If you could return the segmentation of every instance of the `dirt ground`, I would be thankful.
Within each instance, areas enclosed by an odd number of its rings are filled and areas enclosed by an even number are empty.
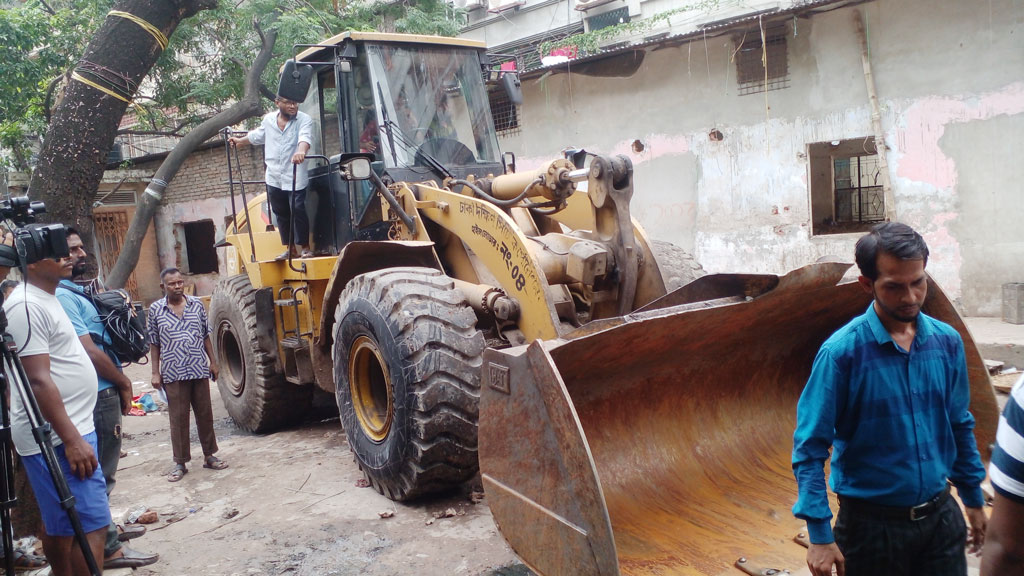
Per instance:
[[[229,576],[246,575],[371,576],[420,575],[427,576],[478,575],[525,576],[530,573],[519,563],[498,532],[485,502],[471,503],[472,482],[460,493],[411,505],[396,504],[370,489],[356,486],[362,476],[353,460],[337,417],[266,435],[255,435],[239,430],[226,414],[214,384],[213,397],[219,456],[231,464],[225,471],[205,470],[193,423],[192,461],[187,475],[177,484],[164,479],[172,466],[167,414],[163,411],[125,418],[123,450],[129,454],[121,460],[111,504],[116,518],[142,505],[160,514],[145,536],[132,542],[132,548],[161,554],[159,563],[134,571],[140,575],[178,575]],[[126,371],[135,383],[135,394],[151,391],[148,366],[132,366]],[[443,517],[446,511],[454,511],[455,516]]]

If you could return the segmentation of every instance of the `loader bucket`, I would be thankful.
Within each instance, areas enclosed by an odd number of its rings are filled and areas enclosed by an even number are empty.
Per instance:
[[[856,283],[838,283],[848,265],[831,263],[805,267],[782,277],[762,275],[709,275],[626,317],[591,324],[569,338],[486,352],[481,398],[479,448],[484,485],[496,524],[515,552],[539,575],[702,575],[795,573],[805,568],[805,550],[794,540],[805,528],[790,512],[797,493],[790,464],[796,405],[819,345],[834,331],[867,308],[871,300]],[[969,334],[945,295],[930,280],[925,312],[953,325],[965,338],[978,445],[987,460],[999,413],[984,364]]]

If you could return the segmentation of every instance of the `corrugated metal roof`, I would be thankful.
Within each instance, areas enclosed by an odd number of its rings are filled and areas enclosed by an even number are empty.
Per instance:
[[[646,40],[638,42],[630,42],[626,39],[626,45],[617,44],[612,47],[570,61],[527,69],[522,72],[523,77],[529,77],[560,69],[569,69],[574,65],[589,62],[616,55],[660,45],[680,44],[709,35],[716,35],[730,29],[763,19],[777,19],[783,17],[808,15],[821,11],[820,8],[828,7],[829,10],[866,3],[874,0],[807,0],[802,2],[796,2],[786,8],[778,8],[754,12],[735,17],[698,25],[696,29],[674,34],[670,32],[655,33]]]

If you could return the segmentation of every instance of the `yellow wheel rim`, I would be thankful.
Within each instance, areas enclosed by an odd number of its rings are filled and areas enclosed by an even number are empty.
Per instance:
[[[240,397],[243,393],[246,385],[245,370],[245,361],[242,349],[233,330],[233,326],[228,322],[223,322],[220,327],[219,344],[219,359],[222,367],[226,368],[227,374],[221,375],[227,382],[231,394],[236,397]]]
[[[390,377],[381,353],[375,342],[366,336],[359,336],[350,348],[349,361],[349,383],[354,410],[364,434],[375,442],[382,442],[389,433],[393,418],[393,401]]]

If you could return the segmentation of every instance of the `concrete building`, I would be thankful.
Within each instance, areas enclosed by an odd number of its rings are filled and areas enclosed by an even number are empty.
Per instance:
[[[634,214],[653,236],[690,249],[708,271],[784,272],[829,255],[852,259],[853,243],[871,223],[889,216],[918,228],[933,250],[928,270],[969,316],[1000,316],[1002,284],[1024,281],[1024,161],[1024,4],[1010,0],[975,1],[939,0],[697,2],[701,10],[681,10],[687,3],[670,0],[479,0],[466,0],[471,19],[462,36],[486,41],[497,62],[522,70],[523,105],[495,113],[503,150],[516,152],[520,166],[531,167],[570,146],[629,156],[635,165]],[[540,63],[539,43],[612,22],[646,19],[658,21],[657,26],[628,26],[624,36],[600,39],[597,53],[574,52],[571,47],[544,54],[549,65]],[[864,63],[857,22],[865,29],[868,67]],[[869,96],[866,70],[878,96],[875,105]],[[884,154],[875,152],[878,140],[885,139]]]
[[[157,210],[140,252],[140,261],[128,286],[138,290],[137,295],[146,303],[163,296],[159,284],[159,270],[173,266],[181,270],[190,289],[197,295],[209,295],[226,269],[223,250],[214,247],[217,239],[222,237],[233,216],[224,147],[218,139],[202,145],[188,157],[165,192],[163,203]],[[97,241],[100,245],[101,265],[105,273],[112,268],[120,249],[120,243],[115,241],[108,246],[103,244],[106,236],[123,238],[135,209],[134,204],[167,154],[161,153],[134,159],[131,170],[108,170],[96,196],[101,198],[119,184],[119,194],[125,198],[121,204],[94,208]],[[242,167],[242,177],[248,180],[263,180],[263,147],[251,147],[239,152],[238,159]],[[262,184],[246,185],[246,197],[250,199],[266,190]],[[235,198],[241,211],[241,191],[236,185]]]

